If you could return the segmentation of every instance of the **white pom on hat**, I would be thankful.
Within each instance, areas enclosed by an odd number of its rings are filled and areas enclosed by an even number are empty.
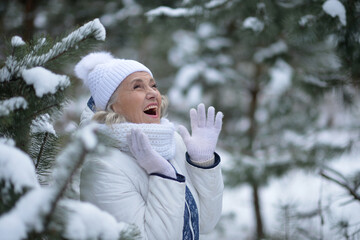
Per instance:
[[[96,53],[91,53],[86,56],[82,58],[82,60],[77,63],[74,70],[77,77],[81,79],[86,84],[87,79],[90,72],[94,69],[96,65],[105,63],[110,61],[114,59],[114,58],[110,53],[106,52],[94,52]]]
[[[135,72],[139,72],[143,71],[148,73],[153,76],[150,70],[142,64],[134,60],[120,59],[114,58],[110,53],[104,52],[90,53],[82,59],[75,67],[75,73],[85,84],[89,89],[94,100],[96,108],[104,111],[110,98],[120,84],[126,77]]]

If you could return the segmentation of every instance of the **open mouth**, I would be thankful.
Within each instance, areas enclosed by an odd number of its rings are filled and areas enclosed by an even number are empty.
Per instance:
[[[144,111],[145,114],[155,116],[157,115],[157,108],[159,108],[155,105],[151,105],[151,106],[146,107]]]

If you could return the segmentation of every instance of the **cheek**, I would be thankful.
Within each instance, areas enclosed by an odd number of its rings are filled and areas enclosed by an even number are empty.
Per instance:
[[[132,115],[138,111],[136,110],[142,110],[143,105],[143,101],[144,99],[138,94],[130,94],[130,95],[120,98],[119,108],[123,115]]]

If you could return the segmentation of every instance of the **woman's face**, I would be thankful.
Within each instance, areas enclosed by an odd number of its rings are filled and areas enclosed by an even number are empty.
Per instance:
[[[145,72],[135,72],[126,77],[122,82],[115,92],[117,96],[116,102],[112,106],[113,111],[125,117],[128,122],[137,123],[160,123],[161,105],[161,95],[157,88],[156,83],[149,73]]]

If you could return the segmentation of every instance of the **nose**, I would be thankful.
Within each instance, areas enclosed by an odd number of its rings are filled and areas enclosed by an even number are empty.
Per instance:
[[[156,98],[159,94],[159,92],[157,91],[158,90],[151,87],[149,87],[147,88],[146,97],[147,99],[151,99]]]

